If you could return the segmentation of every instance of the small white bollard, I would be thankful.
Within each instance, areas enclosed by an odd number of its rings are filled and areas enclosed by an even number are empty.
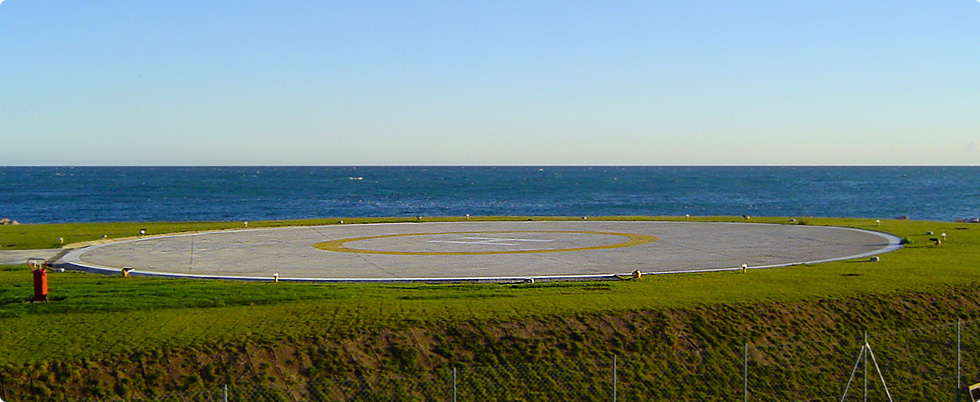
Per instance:
[[[274,282],[277,283],[279,282],[279,273],[275,273],[273,274]]]

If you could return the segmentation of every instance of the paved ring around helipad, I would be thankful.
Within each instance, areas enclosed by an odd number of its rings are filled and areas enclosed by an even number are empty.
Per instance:
[[[237,230],[149,237],[94,246],[74,251],[61,258],[67,268],[114,274],[131,267],[133,275],[250,280],[349,281],[508,281],[529,279],[604,279],[639,271],[646,273],[700,272],[739,269],[743,263],[751,269],[861,258],[900,248],[898,237],[882,233],[848,228],[799,225],[657,221],[483,221],[380,224],[354,224]],[[333,245],[326,250],[313,247],[323,243]],[[361,250],[348,253],[341,248]]]

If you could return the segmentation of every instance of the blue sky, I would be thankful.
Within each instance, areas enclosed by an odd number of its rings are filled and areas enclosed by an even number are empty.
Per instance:
[[[71,1],[7,0],[0,2],[0,165],[882,165],[980,165],[980,2],[975,0],[867,1],[495,1],[491,2],[251,1]]]

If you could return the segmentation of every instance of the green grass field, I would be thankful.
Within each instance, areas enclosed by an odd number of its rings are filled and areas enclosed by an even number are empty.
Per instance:
[[[706,306],[801,301],[932,290],[976,282],[980,260],[980,227],[972,224],[889,220],[877,224],[871,219],[824,219],[752,218],[752,222],[842,226],[882,231],[906,239],[908,244],[900,250],[881,256],[881,262],[849,261],[749,271],[693,274],[649,275],[637,280],[506,285],[502,284],[360,284],[272,283],[112,277],[74,272],[49,273],[50,303],[27,303],[32,290],[32,275],[25,265],[0,268],[0,364],[21,364],[41,361],[92,359],[114,354],[197,345],[232,345],[319,336],[342,337],[388,329],[437,326],[457,322],[505,322],[523,318],[625,311],[695,308]],[[67,243],[95,240],[105,234],[112,238],[129,237],[144,227],[149,234],[235,228],[243,226],[241,222],[224,223],[149,223],[28,225],[0,227],[0,249],[50,248],[63,236]],[[327,224],[337,220],[309,220],[277,222],[249,222],[249,227]],[[947,232],[947,241],[937,246],[927,239]],[[344,219],[348,222],[394,221],[398,219]],[[742,221],[742,218],[697,218],[712,221]],[[685,219],[666,218],[615,217],[607,219]]]

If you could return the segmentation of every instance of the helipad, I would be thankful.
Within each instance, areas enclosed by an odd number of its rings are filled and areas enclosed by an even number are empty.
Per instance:
[[[455,281],[607,278],[639,270],[645,274],[739,269],[745,263],[752,269],[867,257],[899,248],[899,238],[882,233],[837,227],[735,223],[620,221],[546,221],[370,224],[240,230],[157,237],[111,243],[77,250],[65,256],[62,261],[74,268],[115,274],[128,267],[136,275],[199,277],[250,280],[293,280],[316,281]]]

